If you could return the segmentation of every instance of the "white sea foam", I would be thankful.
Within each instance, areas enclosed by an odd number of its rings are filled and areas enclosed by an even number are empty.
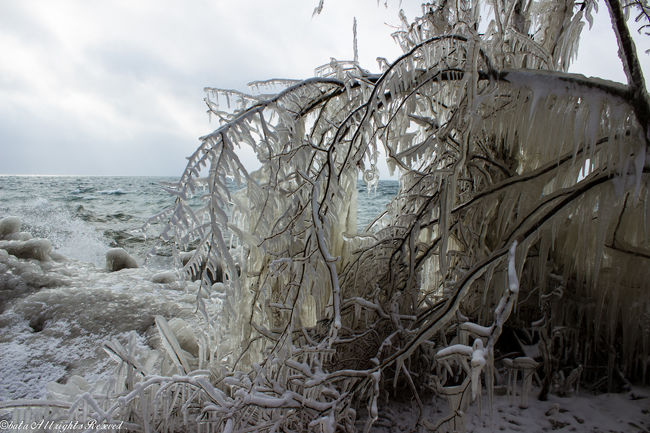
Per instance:
[[[35,236],[46,238],[51,242],[55,251],[69,258],[100,265],[104,262],[105,254],[108,249],[106,239],[90,224],[73,216],[67,208],[55,205],[48,200],[40,197],[24,208],[22,213],[18,215],[22,221],[23,228]]]

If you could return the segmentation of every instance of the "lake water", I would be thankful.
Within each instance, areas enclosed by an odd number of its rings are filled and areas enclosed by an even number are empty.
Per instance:
[[[80,375],[92,383],[110,376],[115,364],[102,349],[102,342],[113,338],[125,344],[132,331],[136,331],[135,346],[144,353],[156,346],[155,315],[180,318],[196,326],[202,325],[195,312],[197,283],[187,282],[161,284],[152,282],[153,274],[171,268],[171,256],[164,248],[144,262],[145,256],[156,245],[155,226],[147,237],[141,229],[149,217],[171,204],[172,199],[161,187],[161,182],[173,182],[175,178],[127,177],[0,176],[0,217],[17,216],[22,222],[22,229],[35,237],[50,239],[55,252],[67,258],[46,262],[18,260],[0,249],[0,400],[44,397],[47,382],[65,382],[73,375]],[[375,193],[368,194],[363,183],[359,183],[358,206],[358,225],[361,229],[385,209],[386,204],[397,193],[398,181],[381,180]],[[143,267],[110,273],[105,270],[105,252],[112,247],[124,247]]]

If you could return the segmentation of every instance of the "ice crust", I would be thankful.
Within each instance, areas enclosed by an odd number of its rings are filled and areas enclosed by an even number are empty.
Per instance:
[[[130,334],[135,332],[137,350],[144,353],[162,347],[154,325],[154,317],[158,315],[169,318],[171,326],[178,335],[183,349],[194,355],[199,349],[191,329],[203,325],[194,313],[198,284],[180,281],[172,272],[155,274],[147,268],[124,269],[119,272],[109,272],[92,264],[62,258],[53,253],[59,260],[50,260],[51,243],[45,239],[34,239],[28,241],[0,240],[0,356],[0,400],[45,397],[47,383],[52,382],[64,383],[76,375],[91,384],[105,378],[111,377],[117,364],[102,349],[103,341],[114,340],[126,344]],[[20,220],[4,218],[0,223],[4,237],[20,233]]]

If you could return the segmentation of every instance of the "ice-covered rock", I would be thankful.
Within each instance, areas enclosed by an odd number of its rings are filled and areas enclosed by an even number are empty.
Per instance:
[[[11,303],[14,299],[22,297],[38,290],[44,287],[55,287],[62,284],[62,279],[60,274],[49,272],[45,269],[50,268],[51,262],[46,262],[31,260],[22,260],[13,255],[8,253],[5,249],[0,248],[0,312],[5,311],[5,306]],[[4,327],[3,326],[0,313],[0,328]]]
[[[11,240],[26,241],[32,238],[31,234],[27,232],[15,232],[5,236],[5,240]]]
[[[82,377],[77,375],[73,375],[67,379],[67,384],[63,384],[55,382],[51,382],[46,385],[47,394],[50,399],[55,400],[73,400],[85,392],[90,391],[91,385]]]
[[[0,219],[0,239],[8,239],[8,236],[20,232],[21,222],[19,218],[11,216]]]
[[[50,241],[46,239],[37,238],[24,241],[18,240],[8,240],[0,241],[0,249],[4,249],[10,254],[18,258],[27,259],[35,259],[41,261],[47,261],[51,259],[50,254],[52,250],[52,245]]]
[[[157,273],[152,276],[151,281],[154,283],[163,284],[167,284],[172,283],[178,280],[176,273],[171,271],[165,271],[163,272]]]
[[[185,266],[193,256],[195,254],[195,250],[190,250],[192,251],[182,252],[179,253],[179,257],[183,266]]]
[[[18,217],[11,216],[0,219],[0,249],[4,249],[10,254],[18,258],[25,259],[35,259],[41,261],[47,261],[51,259],[52,245],[50,241],[46,239],[37,238],[33,239],[30,233],[20,231],[21,226],[21,222]]]
[[[168,323],[171,329],[176,337],[181,348],[190,354],[194,357],[198,357],[199,347],[192,327],[185,321],[179,318],[172,318]]]
[[[127,268],[138,268],[138,265],[134,258],[129,255],[123,248],[112,248],[107,251],[106,256],[106,267],[109,272],[119,271],[119,270]]]

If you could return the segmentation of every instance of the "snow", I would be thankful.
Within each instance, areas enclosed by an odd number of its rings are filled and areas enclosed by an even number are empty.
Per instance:
[[[465,417],[466,431],[476,433],[515,432],[537,433],[548,432],[582,432],[609,433],[646,432],[650,430],[650,388],[633,388],[630,392],[618,394],[603,394],[597,395],[586,392],[567,397],[559,397],[551,394],[547,401],[540,401],[533,397],[528,408],[523,409],[505,395],[495,395],[492,412],[477,404],[471,405]],[[391,404],[380,408],[378,420],[371,431],[380,433],[387,432],[407,432],[414,431],[414,425],[417,419],[417,407],[415,402],[391,402]],[[434,421],[446,413],[446,403],[440,399],[432,398],[424,404],[423,419]],[[537,395],[540,389],[533,389],[533,396]],[[362,426],[361,421],[356,425]]]

